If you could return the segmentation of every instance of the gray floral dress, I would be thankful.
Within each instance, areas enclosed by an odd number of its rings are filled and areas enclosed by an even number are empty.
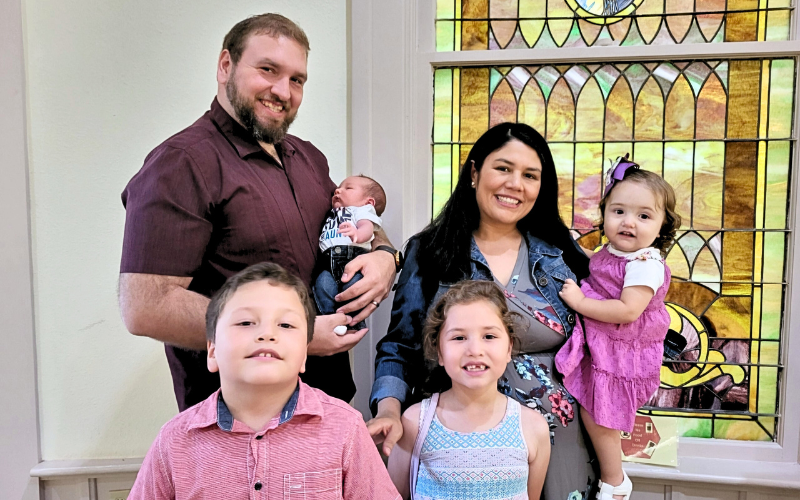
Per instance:
[[[527,324],[521,328],[521,342],[519,354],[514,355],[498,385],[500,391],[542,414],[550,425],[551,456],[542,495],[543,500],[581,500],[589,498],[589,492],[595,480],[588,439],[585,435],[581,424],[578,404],[554,376],[554,357],[559,348],[566,341],[561,323],[552,307],[532,282],[527,256],[528,250],[524,239],[509,284],[496,283],[504,290],[509,307],[523,316]]]

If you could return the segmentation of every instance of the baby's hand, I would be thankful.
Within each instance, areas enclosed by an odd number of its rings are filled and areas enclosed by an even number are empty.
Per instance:
[[[559,294],[564,302],[574,310],[578,304],[586,297],[578,285],[571,279],[567,279]]]
[[[339,233],[344,236],[349,237],[353,243],[358,243],[357,238],[357,230],[354,224],[350,222],[343,222],[339,227]]]

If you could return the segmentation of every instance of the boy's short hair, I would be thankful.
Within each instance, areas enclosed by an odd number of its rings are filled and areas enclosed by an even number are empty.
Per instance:
[[[261,281],[265,281],[274,286],[282,286],[295,290],[304,308],[307,321],[307,342],[311,342],[313,335],[316,312],[307,287],[300,278],[290,273],[280,265],[273,263],[265,262],[250,266],[227,279],[223,286],[213,295],[206,312],[206,336],[208,341],[215,342],[216,327],[219,319],[226,305],[240,287],[246,284]]]
[[[385,210],[387,201],[385,191],[379,183],[373,179],[363,174],[359,174],[358,177],[367,181],[365,184],[365,190],[367,195],[375,199],[375,210],[378,216],[382,215],[383,211]]]

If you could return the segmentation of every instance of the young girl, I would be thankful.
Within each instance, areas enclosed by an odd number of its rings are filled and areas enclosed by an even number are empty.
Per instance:
[[[514,333],[515,313],[509,311],[504,295],[496,285],[487,281],[464,281],[455,285],[431,308],[423,332],[423,350],[429,364],[442,366],[452,384],[451,388],[410,407],[402,416],[403,434],[389,458],[388,468],[391,478],[403,497],[418,500],[441,499],[531,499],[538,500],[543,485],[550,454],[549,427],[542,415],[499,393],[496,384],[511,360],[512,344],[518,340]]]
[[[584,317],[555,357],[556,368],[563,374],[563,385],[581,403],[581,416],[597,453],[601,470],[600,490],[597,499],[628,499],[633,486],[621,466],[620,431],[632,432],[636,410],[647,402],[658,387],[664,342],[670,320],[663,301],[670,283],[670,272],[662,259],[680,225],[680,217],[675,211],[675,195],[669,184],[656,174],[639,169],[626,155],[612,166],[600,204],[601,218],[599,228],[610,242],[590,258],[590,275],[579,288],[572,280],[567,280],[560,293],[562,300]]]

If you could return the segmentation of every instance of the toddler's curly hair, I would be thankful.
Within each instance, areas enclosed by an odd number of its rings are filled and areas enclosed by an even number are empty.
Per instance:
[[[681,225],[681,216],[675,211],[676,203],[676,198],[673,188],[660,176],[652,172],[640,169],[629,169],[622,180],[617,182],[614,187],[625,182],[636,182],[650,190],[655,196],[660,205],[664,210],[665,216],[658,236],[652,246],[658,249],[664,257],[674,241],[676,233]],[[600,229],[602,235],[604,235],[604,213],[609,196],[613,192],[613,188],[605,193],[600,203],[600,219],[596,226]]]

